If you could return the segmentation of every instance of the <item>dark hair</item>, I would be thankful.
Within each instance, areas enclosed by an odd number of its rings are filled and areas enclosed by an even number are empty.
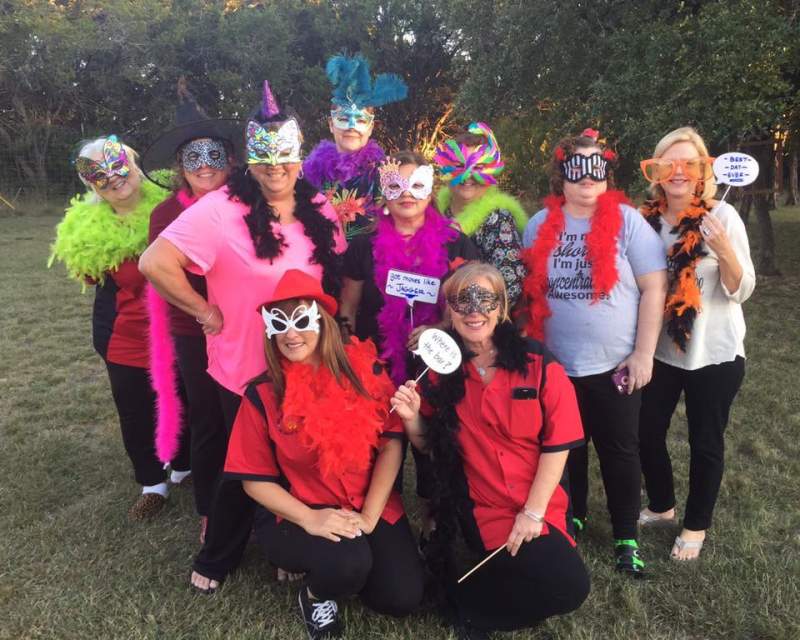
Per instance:
[[[466,130],[464,130],[455,137],[455,141],[461,146],[474,147],[478,147],[486,143],[486,138],[482,136],[472,133]]]
[[[412,150],[404,150],[393,154],[388,158],[402,165],[413,164],[421,166],[430,164],[422,155]]]
[[[605,145],[586,135],[580,135],[567,137],[560,140],[555,149],[563,151],[563,156],[567,158],[579,149],[594,148],[598,148],[601,153],[607,149]],[[554,153],[551,160],[549,175],[549,181],[551,192],[556,195],[563,195],[563,189],[564,179],[561,170],[561,162]],[[614,167],[617,162],[608,160],[607,180],[609,189],[614,189]]]
[[[294,215],[303,226],[305,235],[310,238],[314,246],[310,262],[321,265],[323,270],[322,285],[326,293],[338,298],[341,289],[340,270],[340,257],[334,252],[336,224],[323,215],[320,209],[324,203],[316,204],[312,201],[318,193],[310,184],[299,178],[295,185],[295,208]],[[283,237],[273,232],[271,222],[280,220],[273,208],[266,200],[257,181],[250,176],[246,167],[239,167],[234,169],[228,180],[229,199],[237,199],[251,208],[245,219],[258,258],[272,261],[281,254],[286,244]],[[282,112],[268,118],[263,117],[259,110],[250,115],[249,119],[264,125],[278,126],[290,118],[296,118],[293,114]]]

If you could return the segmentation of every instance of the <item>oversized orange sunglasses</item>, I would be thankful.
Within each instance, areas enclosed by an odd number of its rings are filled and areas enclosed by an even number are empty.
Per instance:
[[[679,168],[686,177],[691,180],[709,179],[713,173],[712,166],[715,158],[709,157],[697,157],[699,158],[670,160],[662,158],[653,158],[641,161],[640,166],[644,176],[649,182],[659,184],[667,181],[673,177]]]

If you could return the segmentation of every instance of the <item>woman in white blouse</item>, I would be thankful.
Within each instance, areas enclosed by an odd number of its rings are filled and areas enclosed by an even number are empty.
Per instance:
[[[657,347],[652,382],[644,389],[640,419],[640,452],[650,506],[639,515],[642,526],[676,523],[677,519],[672,469],[665,436],[680,395],[684,392],[690,444],[689,489],[681,533],[676,539],[670,556],[678,561],[698,558],[711,521],[722,478],[724,463],[724,433],[732,404],[744,377],[744,345],[745,325],[741,305],[750,297],[755,285],[755,275],[744,224],[733,206],[712,199],[716,192],[712,163],[703,140],[693,128],[684,127],[667,134],[657,145],[652,159],[642,161],[642,169],[651,186],[652,199],[644,204],[641,211],[661,237],[668,251],[670,289],[667,299],[664,324]]]

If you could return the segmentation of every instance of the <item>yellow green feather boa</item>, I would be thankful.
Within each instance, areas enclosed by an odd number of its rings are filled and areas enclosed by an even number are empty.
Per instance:
[[[529,218],[522,206],[516,198],[503,192],[496,186],[491,186],[480,199],[467,204],[458,215],[454,216],[465,235],[472,236],[486,220],[491,212],[500,209],[505,209],[511,213],[520,232],[524,230]],[[443,188],[438,191],[436,202],[439,212],[445,213],[450,205],[452,195],[450,188]]]
[[[64,262],[69,276],[84,284],[86,276],[102,283],[106,271],[118,268],[125,259],[140,255],[147,246],[151,211],[171,193],[167,190],[144,179],[141,184],[142,196],[134,211],[123,216],[116,214],[111,206],[104,201],[90,202],[91,194],[75,196],[71,201],[63,219],[56,227],[56,240],[51,246],[48,268],[57,260]]]

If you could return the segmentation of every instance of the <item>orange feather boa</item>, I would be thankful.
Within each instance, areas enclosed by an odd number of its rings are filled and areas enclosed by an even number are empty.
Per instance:
[[[702,219],[708,212],[709,208],[699,196],[695,196],[689,206],[678,214],[676,229],[678,238],[668,251],[669,267],[669,289],[665,306],[665,316],[667,332],[680,350],[685,351],[694,321],[701,308],[701,294],[696,275],[696,267],[699,260],[707,254],[700,230]],[[661,228],[661,217],[667,205],[663,199],[646,201],[640,210],[644,217],[658,233]]]

